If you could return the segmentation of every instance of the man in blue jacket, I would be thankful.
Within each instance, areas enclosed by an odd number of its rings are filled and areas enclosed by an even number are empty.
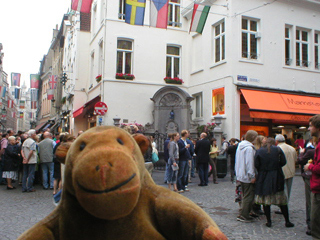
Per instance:
[[[185,188],[188,184],[188,166],[189,160],[191,160],[192,159],[189,151],[190,146],[191,145],[187,143],[188,131],[183,129],[181,133],[181,137],[178,141],[179,153],[179,168],[177,182],[178,193],[184,193],[182,192],[187,191],[189,190]]]

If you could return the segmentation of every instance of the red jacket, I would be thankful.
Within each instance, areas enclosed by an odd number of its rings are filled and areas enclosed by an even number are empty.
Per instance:
[[[312,175],[310,181],[310,187],[312,192],[315,193],[320,193],[320,140],[316,148],[314,157],[313,164],[310,164],[308,169],[312,171]]]

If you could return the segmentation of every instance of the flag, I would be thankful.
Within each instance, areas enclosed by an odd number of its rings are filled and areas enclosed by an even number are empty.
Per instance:
[[[0,86],[0,97],[4,98],[6,93],[6,87],[2,86]]]
[[[91,9],[92,0],[72,0],[72,4],[71,8],[72,10],[84,13],[90,13]]]
[[[29,112],[29,118],[32,119],[33,117],[33,112]]]
[[[30,88],[34,88],[39,89],[40,75],[38,74],[30,74]]]
[[[54,99],[54,89],[48,89],[47,92],[47,99],[50,100]]]
[[[203,30],[208,14],[210,10],[210,6],[206,6],[197,4],[194,4],[194,6],[191,23],[190,30],[190,32],[197,32],[201,34]]]
[[[169,0],[151,0],[150,7],[150,26],[160,28],[167,28],[168,18],[168,4]]]
[[[21,74],[19,73],[11,73],[11,86],[16,86],[20,87],[20,82]]]
[[[20,100],[20,104],[18,105],[20,105],[20,109],[24,109],[25,107],[25,101],[24,100]]]
[[[37,109],[37,101],[31,101],[31,109]]]
[[[16,118],[16,112],[12,112],[12,118]]]
[[[6,107],[11,108],[13,108],[14,104],[14,101],[12,100],[8,100],[8,106]]]
[[[49,85],[50,89],[56,89],[57,85],[57,75],[51,75],[49,79]]]
[[[125,13],[125,22],[132,25],[143,25],[144,19],[144,14],[145,10],[146,0],[126,0]]]
[[[15,93],[14,91],[15,99],[19,99],[20,97],[20,88],[15,88]]]
[[[30,89],[31,101],[37,101],[38,99],[38,89]]]
[[[20,114],[20,118],[24,118],[24,113],[22,112],[18,113]]]

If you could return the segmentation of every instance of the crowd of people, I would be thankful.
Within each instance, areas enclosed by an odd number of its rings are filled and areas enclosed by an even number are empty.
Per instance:
[[[289,204],[293,182],[296,171],[296,164],[300,165],[302,178],[305,185],[307,235],[311,235],[316,239],[320,239],[319,205],[320,201],[320,146],[318,142],[320,135],[320,114],[310,118],[309,128],[312,138],[307,141],[300,137],[293,143],[284,135],[278,134],[273,138],[260,135],[254,130],[250,130],[239,140],[233,137],[227,142],[225,137],[222,138],[221,149],[218,148],[217,139],[213,138],[209,140],[207,133],[200,133],[200,139],[190,139],[190,131],[184,130],[179,133],[168,134],[168,138],[164,143],[164,158],[166,165],[164,181],[168,184],[168,188],[179,193],[189,191],[188,186],[197,171],[200,182],[198,186],[204,187],[208,185],[210,175],[214,184],[218,184],[217,177],[217,159],[220,154],[229,159],[231,182],[236,184],[237,200],[240,206],[237,220],[243,222],[252,222],[258,220],[260,215],[264,214],[267,220],[266,227],[272,227],[271,210],[271,204],[280,207],[274,213],[283,215],[285,222],[285,227],[295,227],[289,217]]]
[[[320,134],[320,114],[310,118],[309,128],[312,138],[305,142],[300,136],[292,147],[290,142],[284,135],[278,134],[273,138],[260,135],[254,130],[250,130],[239,140],[233,137],[228,141],[222,136],[220,150],[215,138],[209,139],[207,133],[201,133],[199,139],[192,139],[188,130],[169,134],[164,143],[164,159],[166,163],[166,167],[164,180],[170,190],[180,193],[189,192],[188,186],[197,171],[200,181],[198,186],[203,187],[208,186],[210,175],[214,184],[218,184],[217,165],[217,158],[221,157],[228,158],[230,171],[231,181],[236,187],[236,202],[239,202],[239,213],[237,220],[243,222],[251,222],[260,219],[259,215],[265,214],[267,220],[266,227],[272,227],[271,212],[271,204],[280,207],[275,213],[282,214],[285,221],[285,227],[295,227],[289,217],[289,204],[293,182],[296,170],[296,164],[301,165],[301,175],[305,184],[306,214],[307,234],[312,236],[316,239],[320,239],[320,144],[319,140]],[[1,135],[0,166],[0,185],[6,185],[6,190],[13,190],[17,188],[14,183],[20,183],[23,192],[35,192],[34,185],[34,179],[42,184],[44,190],[53,190],[53,196],[60,196],[63,185],[63,165],[55,158],[55,151],[62,142],[73,142],[75,137],[67,133],[53,135],[48,128],[37,134],[36,130],[32,129],[25,133],[19,132],[15,135],[12,129]],[[153,164],[159,159],[156,144],[152,136],[148,136],[150,147],[144,156],[147,170],[152,174]],[[135,124],[124,129],[131,134],[137,134],[141,133]],[[59,197],[54,201],[59,202]]]
[[[50,129],[46,129],[39,133],[32,129],[27,132],[19,132],[15,135],[14,131],[10,130],[1,135],[0,166],[0,185],[7,185],[6,190],[15,190],[20,185],[23,193],[31,193],[37,191],[34,187],[35,182],[36,182],[42,185],[44,190],[52,190],[54,196],[62,189],[62,166],[55,156],[55,152],[58,146],[63,142],[72,142],[76,138],[68,133],[56,133],[54,136],[50,131]]]

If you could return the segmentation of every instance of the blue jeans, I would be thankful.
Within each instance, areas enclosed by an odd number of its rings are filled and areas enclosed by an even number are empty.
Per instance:
[[[168,176],[169,170],[167,169],[171,167],[170,164],[166,163],[166,168],[165,172],[164,181],[166,184],[168,181]]]
[[[48,162],[46,163],[41,163],[42,177],[43,187],[46,188],[53,188],[53,181],[54,163],[52,162]],[[48,182],[48,171],[49,173],[50,182]]]
[[[33,189],[33,185],[35,170],[36,164],[23,164],[23,170],[22,187],[22,191],[29,191]]]
[[[186,186],[189,184],[185,181],[188,180],[188,161],[179,161],[179,166],[177,182],[177,186],[178,190],[185,190],[185,186]]]
[[[208,172],[209,166],[208,168],[208,163],[198,163],[198,173],[200,180],[200,184],[203,185],[207,185],[208,183]]]
[[[191,177],[195,177],[195,172],[196,160],[196,156],[194,156],[192,157],[191,168]]]
[[[166,168],[166,173],[165,173],[167,177],[167,181],[168,185],[169,183],[174,184],[177,182],[177,178],[176,176],[178,171],[173,171],[172,166],[172,164],[167,164],[168,166],[167,170]]]

